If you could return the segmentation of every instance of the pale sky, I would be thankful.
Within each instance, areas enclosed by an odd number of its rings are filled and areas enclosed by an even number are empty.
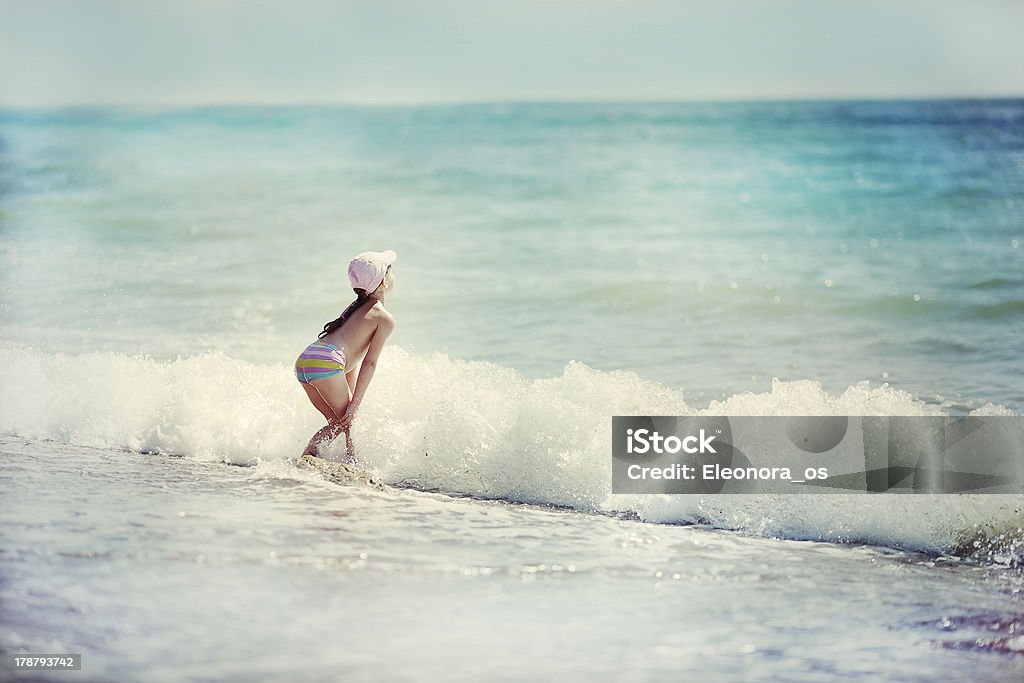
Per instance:
[[[269,2],[221,0],[0,0],[0,106],[43,106],[73,104],[179,105],[233,103],[381,103],[606,100],[714,100],[1024,96],[1024,2],[1017,0],[545,0],[358,0]]]

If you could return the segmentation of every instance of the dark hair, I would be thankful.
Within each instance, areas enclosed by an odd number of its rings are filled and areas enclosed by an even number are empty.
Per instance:
[[[346,321],[358,308],[371,299],[365,289],[358,288],[354,288],[357,297],[341,314],[338,318],[325,324],[322,332],[319,333],[318,339],[322,339],[325,336],[339,329]]]

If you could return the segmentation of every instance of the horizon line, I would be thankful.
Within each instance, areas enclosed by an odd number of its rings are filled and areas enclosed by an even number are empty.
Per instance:
[[[320,107],[387,108],[466,106],[527,105],[630,104],[757,104],[790,103],[867,102],[936,102],[1014,100],[1024,99],[1024,93],[1015,94],[963,95],[860,96],[854,95],[810,97],[794,96],[742,98],[689,98],[667,99],[641,98],[634,99],[616,98],[556,98],[427,100],[419,101],[327,100],[265,101],[238,101],[150,102],[104,102],[26,103],[7,104],[0,101],[0,110],[41,110],[123,108],[150,109],[247,108],[297,108]]]

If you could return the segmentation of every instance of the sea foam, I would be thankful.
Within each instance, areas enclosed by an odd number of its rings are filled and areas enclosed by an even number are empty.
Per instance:
[[[611,490],[611,415],[942,415],[942,410],[893,387],[860,382],[833,396],[814,381],[773,382],[765,393],[741,393],[699,409],[688,405],[682,392],[628,372],[601,371],[570,361],[558,377],[530,380],[513,369],[487,362],[454,360],[442,354],[418,355],[390,346],[384,355],[352,434],[359,458],[386,483],[424,490],[630,516],[654,523],[699,523],[774,537],[868,543],[929,552],[981,555],[1000,564],[1019,562],[1024,544],[1024,495],[729,495],[612,495]],[[308,439],[323,423],[285,364],[257,365],[216,352],[168,361],[116,353],[63,354],[9,344],[0,348],[4,376],[0,391],[0,433],[100,448],[160,451],[242,465],[297,457]],[[989,404],[971,414],[1013,414],[1001,406]],[[345,449],[340,439],[330,450],[338,455]]]

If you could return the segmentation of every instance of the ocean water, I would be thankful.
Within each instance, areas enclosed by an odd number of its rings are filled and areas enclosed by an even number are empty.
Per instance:
[[[285,680],[393,680],[562,678],[568,680],[935,680],[1019,680],[1024,672],[1024,496],[612,496],[609,417],[618,414],[823,415],[1020,414],[1024,402],[1024,100],[987,101],[543,104],[380,107],[0,110],[0,652],[83,652],[82,680]],[[386,302],[399,321],[352,435],[362,462],[393,489],[383,492],[331,484],[296,459],[321,420],[291,375],[293,357],[351,300],[344,265],[359,250],[397,250],[397,286]]]

